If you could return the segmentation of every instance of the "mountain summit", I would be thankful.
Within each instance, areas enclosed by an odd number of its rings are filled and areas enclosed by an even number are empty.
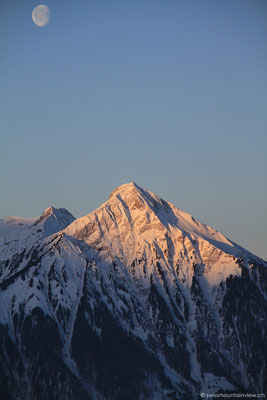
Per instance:
[[[57,209],[53,207],[49,207],[43,211],[40,217],[36,218],[24,218],[12,216],[0,219],[0,261],[15,254],[20,253],[24,250],[31,247],[36,244],[41,240],[63,229],[75,220],[72,214],[64,208]]]
[[[266,297],[267,279],[265,262],[225,237],[213,228],[207,226],[168,202],[132,182],[116,188],[104,204],[86,216],[76,219],[65,209],[47,208],[38,219],[25,219],[10,217],[0,220],[0,370],[0,391],[2,399],[82,399],[132,400],[157,399],[198,399],[200,393],[265,393],[267,318]]]
[[[205,268],[205,275],[211,283],[217,282],[231,274],[235,275],[239,274],[240,270],[235,262],[235,258],[242,257],[253,258],[252,254],[229,240],[216,230],[194,219],[191,215],[180,210],[170,203],[165,201],[153,193],[143,189],[133,182],[119,187],[112,192],[108,201],[99,208],[86,216],[76,220],[65,229],[66,233],[89,244],[92,248],[97,249],[107,261],[112,261],[116,258],[120,259],[125,265],[130,265],[138,255],[150,260],[149,267],[153,266],[153,252],[161,252],[165,265],[171,268],[178,263],[186,267],[187,271],[186,275],[191,285],[193,273],[193,264],[203,264],[212,265],[211,269]],[[185,273],[181,269],[180,273]]]

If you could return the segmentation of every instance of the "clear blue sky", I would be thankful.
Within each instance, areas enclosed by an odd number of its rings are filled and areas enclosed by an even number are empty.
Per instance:
[[[1,185],[0,218],[7,215],[38,216],[47,206],[66,207],[76,216],[85,215],[105,201],[112,190],[121,184],[131,181],[156,193],[260,256],[267,259],[267,153],[267,2],[262,0],[49,0],[42,2],[30,0],[0,0],[0,71],[1,75],[0,96],[0,175]],[[51,22],[44,28],[39,28],[31,22],[32,9],[41,2],[51,9]]]

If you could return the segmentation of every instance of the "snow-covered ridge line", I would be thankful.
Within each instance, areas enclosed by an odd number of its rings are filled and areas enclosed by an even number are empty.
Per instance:
[[[108,201],[91,213],[76,220],[66,228],[66,231],[71,234],[83,228],[97,218],[99,219],[107,213],[109,217],[105,221],[111,220],[118,225],[124,214],[130,225],[135,223],[136,227],[145,230],[149,230],[160,231],[165,228],[169,232],[175,234],[181,233],[193,240],[197,237],[210,242],[211,244],[227,253],[237,257],[249,253],[245,249],[228,239],[218,231],[198,221],[189,214],[180,210],[171,203],[165,201],[153,193],[141,188],[133,182],[123,185],[114,190],[111,194]]]
[[[153,193],[131,183],[116,188],[105,203],[93,212],[77,220],[65,209],[47,208],[38,219],[23,219],[10,217],[0,221],[0,368],[4,375],[0,380],[8,390],[10,400],[35,399],[28,393],[44,388],[44,393],[49,393],[50,387],[57,399],[74,398],[89,400],[96,398],[126,398],[130,400],[157,399],[197,399],[200,391],[244,390],[248,392],[262,392],[266,361],[262,357],[266,334],[266,263],[222,235]]]
[[[153,193],[141,188],[133,182],[122,185],[113,191],[106,202],[96,210],[85,216],[77,219],[65,228],[64,232],[85,242],[94,249],[100,250],[103,257],[111,261],[117,257],[130,266],[136,257],[136,253],[145,254],[149,259],[151,250],[151,244],[155,243],[172,258],[172,262],[193,263],[206,265],[205,273],[209,280],[217,283],[231,274],[239,274],[238,268],[235,259],[241,257],[248,259],[259,259],[245,249],[228,239],[218,231],[198,221],[189,214],[179,209],[172,204],[162,199]],[[213,277],[215,270],[217,277]],[[211,263],[213,268],[209,270]],[[192,276],[191,271],[188,276]]]
[[[58,232],[63,232],[78,239],[83,240],[91,247],[102,252],[102,256],[109,261],[117,257],[129,265],[135,260],[137,251],[150,258],[151,247],[153,243],[172,258],[172,263],[206,264],[205,274],[209,281],[217,283],[231,274],[238,275],[238,270],[234,259],[242,257],[248,260],[261,260],[240,246],[228,239],[215,229],[204,224],[185,212],[151,192],[140,187],[132,182],[120,186],[111,192],[108,200],[94,211],[83,217],[76,219],[64,208],[49,207],[37,218],[6,217],[0,221],[0,261],[9,258],[11,254],[20,253],[25,249],[34,246],[46,237]],[[191,282],[192,272],[186,272],[187,279]],[[213,264],[213,269],[209,270],[209,264]],[[216,268],[216,263],[221,264]],[[168,259],[165,264],[168,266]]]

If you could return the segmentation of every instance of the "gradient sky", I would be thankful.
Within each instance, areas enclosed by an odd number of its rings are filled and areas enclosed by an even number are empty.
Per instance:
[[[49,0],[42,2],[30,0],[0,0],[0,71],[1,75],[0,96],[0,175],[1,185],[0,218],[8,215],[37,216],[48,206],[65,207],[76,216],[85,215],[104,202],[112,190],[121,184],[132,181],[156,193],[260,256],[267,259],[267,153],[267,2],[262,0]],[[44,28],[38,28],[31,19],[32,9],[40,3],[48,6],[51,11],[51,22]]]

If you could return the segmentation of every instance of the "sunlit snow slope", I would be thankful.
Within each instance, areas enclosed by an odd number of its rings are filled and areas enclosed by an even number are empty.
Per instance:
[[[185,280],[189,286],[192,282],[193,268],[195,264],[206,266],[203,271],[210,285],[217,284],[231,274],[236,275],[240,274],[240,270],[235,261],[237,257],[253,257],[249,252],[229,240],[216,230],[205,225],[194,219],[191,215],[180,210],[172,204],[165,201],[154,194],[141,188],[134,183],[130,183],[121,186],[112,192],[108,201],[94,212],[76,220],[65,229],[66,233],[72,236],[83,240],[93,248],[98,250],[104,259],[111,261],[115,258],[120,259],[125,265],[130,266],[137,257],[144,257],[148,262],[149,268],[148,275],[152,272],[154,266],[153,259],[156,252],[160,253],[166,270],[175,274],[175,266],[180,265],[179,278]]]

